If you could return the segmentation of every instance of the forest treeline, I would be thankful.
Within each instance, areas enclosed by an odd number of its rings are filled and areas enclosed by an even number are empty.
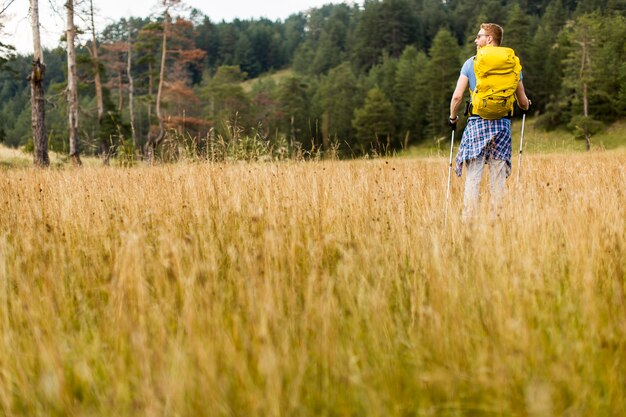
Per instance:
[[[564,125],[576,135],[585,130],[592,132],[626,115],[626,0],[366,0],[363,5],[331,4],[275,21],[264,19],[214,22],[195,9],[175,16],[167,26],[161,16],[125,19],[98,30],[96,41],[85,38],[77,48],[78,69],[79,135],[84,154],[97,154],[103,149],[133,149],[138,156],[158,124],[155,108],[164,27],[169,30],[162,102],[166,133],[170,141],[190,141],[199,147],[216,137],[232,140],[250,135],[266,141],[282,141],[302,149],[339,147],[344,155],[400,148],[447,136],[448,105],[463,61],[475,53],[473,41],[481,22],[497,22],[504,27],[503,45],[514,48],[522,62],[524,83],[539,125],[549,129]],[[10,146],[32,146],[30,91],[27,77],[31,70],[32,56],[19,56],[0,62],[0,141]],[[51,150],[64,152],[68,148],[65,47],[62,40],[58,48],[45,51],[46,128]],[[104,117],[98,118],[94,78],[97,68],[102,77]],[[263,77],[283,69],[280,77]]]

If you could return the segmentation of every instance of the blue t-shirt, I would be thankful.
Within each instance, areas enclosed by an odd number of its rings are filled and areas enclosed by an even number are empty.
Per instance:
[[[469,86],[470,90],[474,91],[476,86],[476,78],[474,70],[474,60],[475,56],[471,56],[463,65],[461,71],[461,75],[466,76],[469,80]]]
[[[461,75],[466,76],[469,80],[469,87],[473,92],[476,87],[476,78],[474,70],[474,60],[475,56],[471,56],[463,65],[461,71]],[[523,78],[520,72],[520,81]]]

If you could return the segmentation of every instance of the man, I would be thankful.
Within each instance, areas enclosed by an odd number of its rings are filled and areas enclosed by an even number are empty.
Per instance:
[[[511,171],[511,156],[512,150],[511,121],[509,117],[493,120],[487,120],[473,115],[468,118],[468,123],[463,135],[456,161],[456,174],[460,177],[462,173],[462,164],[466,163],[466,177],[462,218],[465,223],[476,217],[479,200],[480,185],[485,164],[489,165],[490,190],[491,198],[491,211],[492,217],[496,214],[505,192],[505,181]],[[476,85],[476,76],[474,70],[474,57],[470,57],[464,64],[451,100],[449,122],[454,130],[459,119],[458,112],[464,93],[468,87],[474,92]],[[503,30],[499,25],[491,23],[482,23],[474,42],[477,46],[477,50],[486,46],[500,46],[502,40]],[[532,102],[526,96],[520,73],[520,80],[515,91],[517,103],[523,110],[527,110]]]

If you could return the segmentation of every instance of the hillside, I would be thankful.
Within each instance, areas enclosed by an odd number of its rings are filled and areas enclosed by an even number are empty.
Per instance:
[[[295,76],[293,70],[289,68],[275,71],[261,75],[258,77],[247,80],[242,83],[242,87],[244,92],[249,93],[254,89],[254,87],[267,82],[279,84],[286,79],[290,77]]]
[[[533,154],[560,153],[585,153],[585,141],[581,138],[577,140],[571,132],[561,128],[551,131],[546,131],[535,126],[536,118],[527,118],[524,137],[524,153]],[[592,150],[597,151],[619,149],[626,149],[626,120],[621,120],[614,123],[591,138]],[[423,143],[417,146],[413,146],[399,153],[402,156],[440,156],[449,155],[450,136],[446,135]],[[514,120],[512,125],[513,135],[513,154],[514,158],[519,152],[519,145],[521,133],[521,120]],[[457,132],[455,139],[455,148],[457,148],[462,136]]]

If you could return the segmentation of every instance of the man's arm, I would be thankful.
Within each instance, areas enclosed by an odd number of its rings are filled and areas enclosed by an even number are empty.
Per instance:
[[[521,109],[526,110],[528,110],[531,104],[531,102],[526,95],[524,86],[522,80],[519,81],[519,82],[515,93],[517,102]]]
[[[454,92],[450,104],[450,122],[455,123],[458,119],[458,110],[463,98],[465,91],[468,87],[469,81],[468,77],[464,75],[460,75]]]

